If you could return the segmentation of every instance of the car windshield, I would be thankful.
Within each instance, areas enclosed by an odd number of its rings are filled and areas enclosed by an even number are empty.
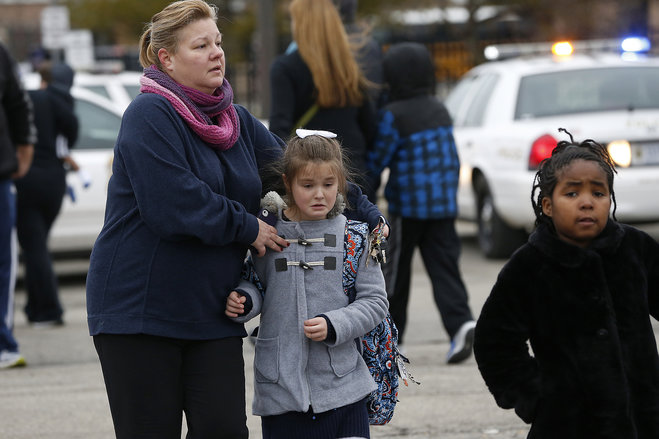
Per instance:
[[[75,111],[79,120],[80,130],[78,140],[76,144],[76,149],[112,149],[116,140],[121,122],[121,117],[99,106],[84,100],[76,99]]]
[[[107,89],[105,84],[100,84],[98,85],[85,85],[81,86],[108,99],[112,99]]]
[[[576,113],[642,109],[659,108],[659,68],[636,66],[632,67],[622,67],[600,68],[555,72],[525,76],[520,82],[515,119],[527,119]]]

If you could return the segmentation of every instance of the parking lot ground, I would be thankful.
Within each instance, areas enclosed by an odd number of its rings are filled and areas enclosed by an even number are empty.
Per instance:
[[[66,312],[66,326],[52,329],[38,329],[28,326],[21,310],[25,300],[24,292],[19,290],[17,295],[15,332],[28,363],[26,368],[0,371],[0,439],[109,439],[114,437],[108,404],[99,363],[86,324],[84,277],[63,277],[61,295]],[[411,362],[410,371],[422,384],[401,388],[394,418],[388,425],[371,427],[372,438],[447,439],[517,439],[526,437],[529,428],[510,411],[499,409],[481,379],[473,356],[463,363],[449,366],[443,361],[449,345],[433,301],[429,283],[421,261],[417,256],[414,270],[405,351]],[[464,242],[461,263],[465,282],[468,288],[473,312],[477,316],[504,261],[484,259],[477,248],[472,228],[461,225],[459,230]],[[260,437],[260,419],[250,414],[253,385],[252,371],[253,348],[249,342],[245,342],[248,412],[248,424],[252,438]],[[659,334],[659,325],[654,321],[655,334]]]

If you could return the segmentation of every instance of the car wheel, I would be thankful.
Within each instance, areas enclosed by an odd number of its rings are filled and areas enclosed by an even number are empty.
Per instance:
[[[507,258],[520,246],[526,241],[527,235],[525,231],[511,227],[503,221],[496,211],[492,196],[485,182],[480,183],[478,193],[478,234],[479,246],[486,257],[491,258]]]

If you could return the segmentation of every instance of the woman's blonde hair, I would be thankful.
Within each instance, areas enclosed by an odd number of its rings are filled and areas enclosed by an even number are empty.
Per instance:
[[[366,96],[364,95],[369,83],[363,74],[354,56],[350,43],[339,14],[331,0],[293,0],[289,7],[290,14],[293,21],[293,37],[297,44],[299,52],[311,72],[317,93],[317,102],[320,107],[326,108],[352,106],[360,106]]]
[[[162,48],[173,54],[177,52],[179,39],[179,31],[188,25],[199,20],[209,18],[218,21],[218,7],[203,0],[181,0],[172,2],[161,11],[155,14],[147,25],[140,39],[140,54],[139,58],[141,65],[145,68],[154,65],[163,70],[157,52]]]

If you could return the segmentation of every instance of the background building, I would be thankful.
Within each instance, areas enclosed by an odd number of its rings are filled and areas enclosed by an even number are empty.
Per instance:
[[[507,0],[359,0],[358,19],[368,24],[384,47],[398,41],[419,41],[427,44],[434,55],[438,82],[446,89],[471,67],[484,61],[483,48],[493,43],[620,38],[633,34],[650,37],[654,51],[659,52],[659,0]],[[51,41],[45,33],[58,31],[59,20],[48,21],[52,29],[43,29],[43,9],[55,7],[66,8],[71,20],[65,24],[67,32],[75,33],[75,40],[69,41],[70,49],[47,47],[49,55],[73,60],[88,71],[98,69],[101,61],[114,60],[102,68],[139,70],[137,43],[145,22],[171,0],[0,0],[0,38],[10,49],[17,60],[25,63],[43,47],[44,39]],[[257,115],[268,117],[261,109],[269,109],[268,67],[275,55],[283,51],[290,41],[290,27],[287,10],[288,0],[207,0],[218,5],[222,16],[219,25],[225,35],[225,50],[230,61],[227,75],[234,86],[237,100],[246,105]]]

